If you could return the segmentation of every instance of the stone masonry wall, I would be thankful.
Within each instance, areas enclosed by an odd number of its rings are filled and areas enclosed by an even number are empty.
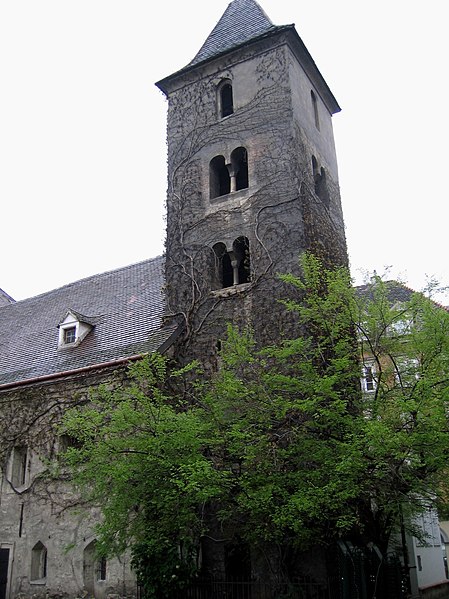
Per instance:
[[[131,571],[128,555],[106,561],[106,579],[99,581],[92,555],[88,564],[87,557],[95,539],[94,526],[99,520],[99,510],[85,506],[70,484],[66,473],[62,471],[60,477],[53,481],[45,475],[64,448],[64,438],[57,432],[61,416],[67,408],[86,401],[89,387],[104,383],[112,387],[125,382],[125,369],[105,372],[99,371],[50,383],[24,387],[0,394],[0,457],[2,468],[0,483],[0,546],[9,550],[8,586],[11,599],[18,597],[76,597],[94,594],[99,599],[109,596],[136,596],[136,583]],[[17,480],[13,462],[14,451],[25,446],[26,451],[24,480]],[[45,577],[40,578],[33,563],[41,543],[47,552]]]
[[[278,278],[278,273],[299,272],[298,259],[301,252],[312,249],[328,264],[347,264],[347,256],[338,185],[331,168],[327,173],[327,196],[317,196],[312,168],[312,155],[318,159],[320,166],[332,162],[333,144],[325,153],[307,136],[294,108],[295,97],[291,89],[291,56],[286,45],[277,44],[273,48],[268,41],[265,47],[258,46],[251,52],[245,48],[244,59],[215,63],[204,68],[169,94],[168,133],[168,176],[166,274],[166,292],[168,300],[168,314],[184,321],[185,334],[177,348],[180,360],[198,358],[208,367],[215,367],[217,341],[223,337],[226,323],[233,322],[237,327],[252,326],[259,343],[268,343],[285,335],[295,334],[294,318],[277,301],[287,297],[290,291]],[[209,192],[209,162],[219,154],[229,163],[232,150],[243,146],[248,152],[249,188],[211,199]],[[221,241],[230,250],[233,240],[243,235],[249,240],[251,281],[247,283],[222,289],[217,284],[217,266],[213,246]],[[224,78],[232,81],[235,113],[221,120],[217,114],[217,86]]]

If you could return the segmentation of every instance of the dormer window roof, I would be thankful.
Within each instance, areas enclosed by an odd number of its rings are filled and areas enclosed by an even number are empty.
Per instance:
[[[93,328],[95,323],[93,318],[85,316],[71,309],[69,309],[64,317],[58,325],[59,333],[58,347],[60,348],[73,347],[78,346]]]

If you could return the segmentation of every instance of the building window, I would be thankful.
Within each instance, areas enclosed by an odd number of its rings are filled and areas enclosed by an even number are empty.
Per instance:
[[[31,581],[44,581],[47,576],[47,550],[45,546],[39,541],[32,549],[31,566]]]
[[[225,163],[225,158],[220,155],[215,157],[211,160],[209,165],[210,183],[210,198],[212,199],[230,193],[231,188],[229,171]]]
[[[374,392],[376,389],[376,383],[374,369],[373,365],[364,365],[362,371],[362,376],[361,381],[362,391],[367,392]]]
[[[81,440],[66,434],[64,434],[59,437],[59,445],[58,450],[60,454],[64,454],[66,452],[71,448],[80,449],[83,445]]]
[[[91,596],[95,596],[95,587],[97,582],[105,581],[107,576],[107,559],[97,555],[97,543],[95,539],[85,547],[83,555],[83,576],[85,589]]]
[[[243,147],[237,147],[231,154],[231,191],[237,191],[248,188],[248,158],[246,149]]]
[[[12,452],[11,459],[11,482],[14,487],[20,487],[26,483],[27,463],[28,451],[26,446],[15,446]]]
[[[234,113],[233,98],[233,91],[231,82],[229,80],[225,80],[221,82],[218,88],[218,110],[220,118],[224,118]]]
[[[105,557],[99,557],[96,562],[95,566],[96,572],[96,577],[97,581],[105,581],[106,579],[107,565],[107,561]]]
[[[232,250],[228,251],[226,245],[220,242],[213,246],[214,253],[216,260],[216,281],[215,286],[219,288],[226,288],[250,282],[250,259],[249,242],[247,238],[242,236],[236,239],[233,244]]]
[[[249,242],[247,238],[242,236],[236,239],[233,244],[233,252],[236,258],[237,264],[237,284],[249,283],[250,279],[250,263]]]
[[[312,171],[313,175],[314,185],[315,194],[322,200],[328,205],[330,200],[328,190],[326,173],[323,167],[320,168],[316,159],[315,156],[312,156]]]
[[[311,92],[311,100],[313,109],[315,126],[319,131],[320,129],[318,106],[317,99],[315,94],[312,89]]]
[[[218,197],[237,191],[248,188],[249,184],[248,171],[248,154],[246,148],[242,147],[238,147],[233,150],[230,157],[230,163],[227,164],[224,156],[220,155],[216,156],[210,161],[209,166],[210,198],[212,199]]]
[[[74,327],[65,328],[63,329],[63,333],[64,343],[67,344],[75,343],[76,339],[76,326],[72,326]]]

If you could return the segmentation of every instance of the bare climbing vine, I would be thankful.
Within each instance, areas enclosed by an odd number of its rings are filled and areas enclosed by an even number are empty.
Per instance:
[[[170,94],[168,121],[169,125],[166,266],[166,291],[168,316],[179,319],[184,324],[184,334],[178,346],[178,357],[182,360],[202,358],[213,353],[214,344],[221,335],[227,320],[239,324],[251,323],[253,314],[263,315],[267,319],[265,342],[288,327],[285,318],[273,303],[273,291],[281,288],[276,274],[296,269],[299,253],[305,249],[312,249],[328,263],[345,263],[346,252],[337,185],[330,182],[332,202],[328,205],[315,193],[311,159],[313,152],[299,126],[294,124],[289,77],[289,65],[285,57],[285,48],[279,47],[264,54],[254,72],[258,89],[253,97],[226,119],[219,119],[216,108],[216,89],[220,79],[213,73]],[[228,157],[237,146],[247,149],[249,165],[249,188],[245,191],[239,191],[209,199],[209,162],[216,154]],[[215,244],[222,243],[228,248],[241,235],[249,240],[251,273],[249,282],[233,288],[220,289],[217,279],[217,258],[212,248]]]

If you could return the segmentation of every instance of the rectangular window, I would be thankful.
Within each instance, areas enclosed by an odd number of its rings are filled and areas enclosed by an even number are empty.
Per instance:
[[[361,381],[362,391],[367,392],[374,392],[376,389],[376,382],[374,374],[374,370],[372,365],[365,365],[362,370],[362,376]]]
[[[76,339],[76,327],[72,327],[64,329],[64,343],[67,344],[74,343]]]
[[[106,580],[107,564],[106,558],[104,557],[100,557],[96,564],[97,575],[97,579],[98,581],[102,581]]]

